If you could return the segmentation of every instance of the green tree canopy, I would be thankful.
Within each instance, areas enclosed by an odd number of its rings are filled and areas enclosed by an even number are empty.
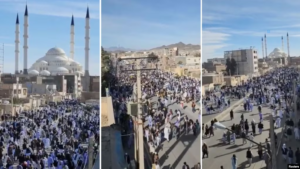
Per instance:
[[[107,73],[110,71],[111,67],[111,61],[109,55],[109,53],[102,48],[104,47],[101,47],[101,73],[102,71],[101,76],[102,77]]]

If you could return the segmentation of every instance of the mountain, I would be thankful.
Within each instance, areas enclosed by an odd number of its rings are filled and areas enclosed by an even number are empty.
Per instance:
[[[105,48],[103,49],[109,52],[124,52],[131,51],[135,51],[137,50],[122,47],[108,47],[110,48]]]
[[[132,49],[121,47],[113,47],[105,48],[103,49],[109,52],[120,52],[135,51],[133,52],[142,51],[154,51],[161,50],[165,48],[172,48],[176,47],[180,49],[178,50],[185,51],[189,51],[200,50],[200,45],[186,44],[185,44],[182,42],[178,42],[178,43],[167,45],[165,45],[151,49],[147,50],[138,50]]]
[[[178,42],[178,43],[167,45],[167,46],[165,45],[151,49],[150,48],[151,52],[153,50],[161,50],[165,48],[172,48],[176,47],[180,49],[181,50],[200,50],[200,45],[186,44],[185,44],[182,42]]]

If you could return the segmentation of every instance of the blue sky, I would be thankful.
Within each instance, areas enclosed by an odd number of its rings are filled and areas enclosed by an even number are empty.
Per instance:
[[[53,47],[61,47],[66,53],[68,57],[70,54],[70,26],[72,13],[74,14],[75,28],[75,54],[73,58],[84,66],[84,56],[85,18],[87,5],[89,5],[90,11],[90,75],[99,75],[99,21],[99,0],[84,0],[86,1],[78,0],[45,0],[41,1],[35,0],[27,0],[29,17],[28,66],[29,67],[39,58],[44,56],[49,49]],[[0,0],[0,14],[1,18],[0,29],[0,43],[5,45],[5,58],[4,73],[13,73],[15,68],[14,64],[15,62],[15,56],[14,52],[15,48],[14,44],[15,36],[15,25],[17,12],[19,13],[20,29],[20,44],[19,65],[19,69],[23,69],[23,30],[24,16],[26,0]]]
[[[300,1],[290,0],[274,0],[270,1],[254,0],[249,1],[233,0],[226,1],[222,0],[203,0],[202,4],[203,6],[203,32],[202,36],[203,50],[202,56],[204,62],[208,58],[223,57],[225,50],[235,50],[241,48],[250,48],[250,46],[254,46],[258,51],[259,57],[262,57],[262,48],[261,39],[266,33],[267,37],[267,48],[268,54],[273,51],[273,49],[277,47],[281,49],[281,37],[284,36],[284,50],[287,54],[287,49],[286,34],[289,33],[290,38],[290,56],[300,56],[300,50],[299,46],[300,38],[300,26],[299,22],[300,13],[299,11]]]
[[[104,48],[119,46],[132,49],[148,49],[164,45],[181,42],[185,43],[200,44],[200,0],[190,0],[186,1],[178,0],[102,0],[102,21],[101,26],[102,30],[101,35],[101,43]]]

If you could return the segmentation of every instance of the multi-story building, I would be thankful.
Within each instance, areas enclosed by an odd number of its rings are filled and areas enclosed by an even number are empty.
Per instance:
[[[179,52],[178,48],[176,47],[172,48],[171,49],[169,48],[165,48],[164,51],[164,55],[169,56],[178,56]]]
[[[203,68],[207,70],[207,72],[214,73],[212,72],[220,73],[226,70],[226,66],[224,64],[217,62],[205,62],[202,64]]]
[[[236,72],[235,74],[239,75],[243,75],[258,74],[258,59],[257,50],[256,50],[252,48],[248,49],[244,49],[229,51],[225,51],[224,54],[224,58],[226,63],[227,58],[233,58],[236,62],[237,63]]]
[[[207,59],[207,62],[211,62],[220,63],[225,65],[226,63],[226,59],[222,58],[213,58],[211,59]]]
[[[215,86],[218,85],[223,85],[224,83],[224,78],[223,74],[211,73],[205,73],[203,74],[202,75],[202,83],[203,85],[210,84],[214,84]]]

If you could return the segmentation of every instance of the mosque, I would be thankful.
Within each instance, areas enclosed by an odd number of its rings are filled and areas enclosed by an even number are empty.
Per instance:
[[[56,85],[56,92],[65,93],[73,93],[74,97],[81,96],[85,93],[86,95],[90,94],[89,92],[97,91],[99,87],[97,80],[100,76],[90,76],[89,71],[89,51],[90,31],[89,33],[90,25],[90,21],[89,8],[87,7],[86,15],[85,20],[85,52],[84,56],[85,58],[85,62],[84,67],[80,64],[74,60],[74,37],[75,33],[74,28],[74,19],[73,15],[71,19],[70,32],[70,53],[68,57],[66,53],[63,49],[57,47],[51,48],[46,52],[44,56],[36,60],[30,68],[28,68],[28,52],[29,48],[28,41],[29,36],[28,31],[29,22],[28,21],[29,18],[27,5],[26,5],[24,17],[24,22],[23,27],[24,31],[23,38],[23,69],[19,69],[19,48],[20,44],[19,31],[19,17],[17,13],[15,32],[15,74],[8,74],[2,73],[1,76],[0,83],[14,85],[20,83],[24,85],[27,84],[31,86],[26,85],[28,90],[35,84],[42,85],[43,90],[49,89],[45,86]],[[96,92],[95,96],[98,95]]]
[[[288,55],[283,51],[278,48],[275,48],[268,56],[268,58],[286,58]]]
[[[70,56],[68,57],[63,49],[56,47],[49,49],[45,55],[41,58],[36,61],[29,69],[27,68],[28,56],[28,25],[29,27],[28,18],[29,18],[27,5],[26,5],[24,17],[24,40],[23,44],[24,56],[24,63],[23,67],[24,67],[23,71],[19,71],[19,42],[20,44],[19,35],[19,19],[18,14],[16,20],[15,43],[15,73],[20,74],[38,76],[50,76],[72,74],[76,74],[80,76],[85,75],[89,75],[89,38],[90,40],[89,33],[89,8],[87,8],[86,16],[85,35],[85,71],[79,63],[74,60],[74,25],[75,27],[73,15],[71,20],[70,39]]]

